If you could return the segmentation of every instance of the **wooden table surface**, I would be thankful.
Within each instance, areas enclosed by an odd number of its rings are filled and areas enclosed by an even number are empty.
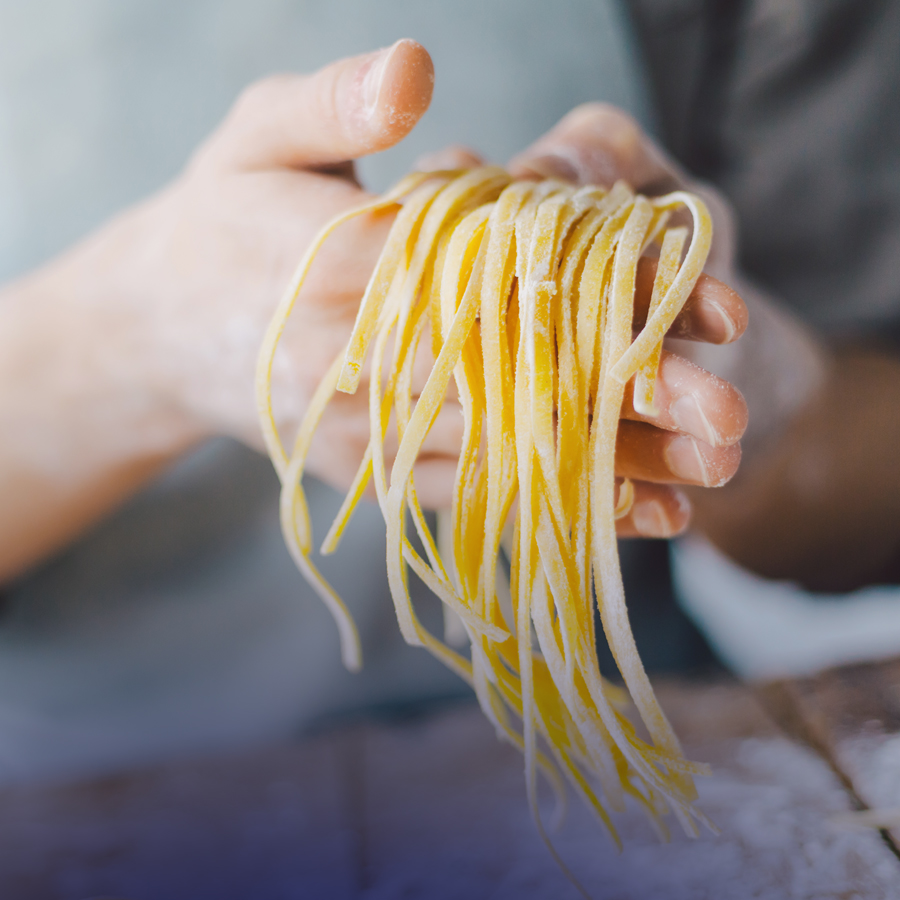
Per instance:
[[[71,785],[6,788],[0,797],[0,899],[5,900],[83,900],[100,897],[133,900],[337,900],[578,898],[538,838],[525,804],[519,752],[498,741],[476,707],[463,705],[396,725],[366,724],[333,731],[298,743],[173,764],[142,772]],[[701,805],[722,830],[692,842],[677,833],[664,845],[636,809],[616,818],[626,846],[621,855],[579,803],[572,801],[564,827],[553,837],[560,854],[597,900],[852,900],[900,899],[900,861],[885,835],[838,826],[831,817],[863,805],[900,807],[900,663],[842,669],[808,681],[779,683],[754,692],[737,684],[658,683],[658,692],[691,756],[714,763],[714,776],[700,781]]]

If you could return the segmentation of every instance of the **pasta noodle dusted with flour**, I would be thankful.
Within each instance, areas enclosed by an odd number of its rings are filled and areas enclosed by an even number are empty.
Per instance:
[[[634,488],[614,475],[616,436],[626,383],[635,376],[634,406],[651,416],[662,341],[701,273],[711,241],[711,220],[701,200],[683,191],[652,199],[637,195],[621,182],[608,191],[554,182],[515,181],[500,168],[488,167],[467,171],[412,174],[377,202],[339,216],[324,229],[307,253],[269,328],[260,355],[257,390],[263,432],[282,485],[280,520],[291,555],[338,622],[344,663],[353,670],[361,665],[358,636],[346,607],[312,562],[312,533],[302,482],[304,464],[316,426],[335,391],[355,392],[368,356],[371,439],[351,488],[321,550],[332,553],[368,483],[373,482],[387,529],[387,571],[399,625],[406,642],[425,647],[473,686],[481,707],[498,731],[524,751],[528,797],[539,828],[536,775],[542,770],[561,799],[565,778],[618,840],[609,811],[622,809],[629,796],[665,831],[662,817],[671,810],[692,835],[703,816],[691,806],[696,796],[692,776],[707,770],[686,760],[648,681],[630,632],[617,552],[615,521],[630,510]],[[318,387],[289,453],[278,433],[272,414],[271,369],[279,339],[315,254],[330,234],[355,214],[400,208],[362,301],[349,342]],[[417,497],[412,471],[419,451],[454,378],[465,421],[448,532],[440,542],[432,533]],[[410,568],[455,615],[470,643],[469,659],[422,627],[411,602],[407,582]],[[639,257],[654,241],[662,244],[646,325],[633,337],[635,273]],[[595,643],[594,600],[626,690],[606,681],[599,673]],[[413,362],[420,343],[430,330],[434,365],[419,398],[412,398]],[[393,465],[387,469],[382,446],[393,415],[400,443]],[[624,713],[630,697],[651,739],[644,740]],[[666,227],[672,212],[688,210],[693,228]]]

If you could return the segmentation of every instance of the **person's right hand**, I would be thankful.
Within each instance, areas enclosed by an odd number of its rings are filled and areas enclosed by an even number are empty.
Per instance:
[[[219,129],[200,147],[181,176],[156,196],[124,213],[49,265],[3,290],[0,311],[0,493],[4,500],[0,523],[0,579],[16,574],[72,537],[139,487],[155,470],[204,437],[226,434],[261,448],[253,386],[257,353],[266,327],[301,255],[323,224],[338,213],[371,199],[355,179],[352,160],[395,144],[413,128],[430,103],[433,83],[432,61],[420,44],[405,39],[385,50],[335,63],[312,75],[282,75],[254,84],[241,96]],[[298,303],[273,372],[279,423],[290,437],[321,377],[348,338],[360,299],[390,225],[390,214],[361,217],[343,227],[325,246]],[[367,391],[363,384],[355,396],[339,395],[324,420],[308,469],[339,487],[349,484],[368,441]],[[440,497],[450,489],[462,419],[450,409],[428,438],[429,474]]]
[[[161,195],[94,238],[90,251],[80,255],[81,284],[95,288],[98,270],[111,274],[101,295],[90,298],[96,335],[102,339],[109,374],[121,372],[148,402],[180,415],[184,424],[202,434],[227,434],[261,447],[253,396],[255,360],[265,327],[301,255],[323,224],[336,214],[371,199],[355,180],[351,160],[395,144],[411,130],[430,102],[434,74],[427,51],[409,39],[377,53],[337,62],[310,76],[283,75],[252,85],[239,99],[222,125],[196,153],[184,175]],[[301,296],[273,370],[279,424],[290,434],[324,372],[345,342],[392,217],[385,214],[359,218],[342,227],[322,248]],[[309,464],[312,471],[335,484],[347,486],[368,440],[367,392],[364,383],[354,396],[339,394],[325,419]],[[456,430],[435,429],[427,449],[440,455]]]

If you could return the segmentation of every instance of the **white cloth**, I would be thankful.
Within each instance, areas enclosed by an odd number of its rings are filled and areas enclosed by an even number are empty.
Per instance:
[[[712,643],[721,657],[739,676],[753,681],[809,675],[829,667],[900,655],[900,587],[869,587],[845,595],[811,594],[792,583],[761,578],[735,564],[706,541],[694,536],[673,543],[672,560],[673,583],[680,603]]]

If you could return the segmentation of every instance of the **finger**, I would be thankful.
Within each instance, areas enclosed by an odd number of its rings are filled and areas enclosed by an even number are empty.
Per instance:
[[[708,372],[680,356],[663,351],[653,399],[660,413],[652,418],[636,412],[633,405],[633,379],[628,386],[621,414],[625,420],[646,422],[665,430],[690,435],[713,447],[726,447],[738,442],[746,430],[748,419],[747,405],[741,393],[730,383]]]
[[[549,132],[511,162],[510,171],[518,177],[554,177],[580,184],[597,184],[609,187],[618,179],[623,179],[639,192],[652,197],[682,188],[699,194],[707,204],[715,224],[715,235],[705,269],[721,278],[729,273],[733,262],[734,238],[733,218],[727,201],[715,190],[690,178],[683,169],[645,134],[635,120],[610,104],[592,103],[578,107],[566,116]],[[682,211],[671,220],[674,224],[685,216]]]
[[[616,107],[601,103],[590,103],[578,107],[568,114],[549,132],[510,162],[510,172],[519,177],[555,177],[581,184],[596,184],[609,187],[617,180],[624,179],[635,189],[646,194],[666,193],[683,185],[686,179],[680,167],[648,139],[634,119]]]
[[[433,353],[431,323],[428,319],[424,324],[422,332],[417,341],[410,382],[411,396],[416,401],[421,395],[433,371],[435,363],[435,357]],[[450,377],[444,394],[445,402],[458,402],[458,390],[455,377]],[[396,334],[389,336],[385,357],[388,361],[393,356]],[[386,387],[390,374],[391,368],[389,363],[385,362],[382,373],[382,383]]]
[[[423,440],[419,452],[419,456],[447,456],[456,459],[460,453],[464,428],[464,421],[461,407],[455,402],[445,402]],[[393,416],[386,431],[383,445],[385,460],[392,461],[396,455],[399,445],[398,433]]]
[[[482,157],[468,147],[453,145],[434,152],[426,154],[418,158],[413,168],[417,171],[428,172],[473,168],[485,165]]]
[[[688,499],[683,492],[669,485],[647,483],[638,481],[633,483],[635,493],[632,507],[628,514],[616,522],[618,537],[670,538],[684,531],[690,522],[691,507]]]
[[[708,487],[717,487],[726,483],[737,471],[741,454],[739,444],[716,448],[689,435],[669,432],[641,422],[621,421],[618,433],[616,451],[616,474],[630,479],[660,483],[691,484]]]
[[[369,410],[368,392],[364,387],[352,395],[336,393],[317,433],[324,448],[340,448],[342,455],[352,457],[358,465],[369,443],[372,431]],[[460,404],[448,401],[443,405],[422,442],[419,453],[423,455],[445,455],[457,458],[460,452],[464,428],[464,421]],[[398,452],[399,441],[396,419],[392,413],[386,428],[382,444],[385,461],[390,464]]]
[[[324,177],[308,172],[281,170],[276,172],[244,174],[230,185],[232,194],[249,200],[244,206],[237,206],[238,214],[245,214],[243,225],[252,231],[279,279],[272,287],[273,299],[286,287],[304,249],[314,240],[324,224],[337,215],[375,198],[348,180]],[[287,334],[294,331],[301,345],[309,347],[309,327],[332,323],[342,328],[338,344],[345,343],[357,313],[360,300],[381,252],[393,220],[392,212],[358,216],[340,226],[322,245],[308,273],[298,300],[296,326],[289,324]],[[338,346],[318,344],[315,350],[337,353]],[[267,201],[264,205],[258,202],[262,196]]]
[[[364,457],[370,438],[370,423],[367,409],[362,404],[357,407],[345,407],[339,417],[329,409],[313,442],[307,461],[307,470],[341,491],[348,490]],[[427,496],[431,498],[428,505],[433,508],[450,505],[454,473],[457,465],[463,434],[463,420],[460,408],[454,404],[448,404],[442,409],[421,445],[414,470],[416,474],[423,472],[438,472],[440,488],[431,489]],[[386,428],[383,452],[385,467],[389,474],[397,453],[398,443],[396,424],[393,417]],[[369,481],[367,496],[374,498],[374,483]]]
[[[340,60],[310,75],[284,75],[268,78],[248,87],[235,104],[222,126],[198,154],[210,163],[232,169],[251,170],[285,167],[299,168],[329,166],[382,150],[397,143],[413,128],[430,103],[433,86],[433,66],[427,51],[415,41],[404,39],[385,49],[361,56]]]
[[[452,502],[456,476],[457,460],[449,457],[426,457],[419,458],[415,465],[413,473],[414,483],[419,500],[423,507],[429,509],[450,509]]]
[[[432,351],[431,328],[431,322],[426,325],[417,347],[413,367],[411,386],[413,397],[418,398],[421,394],[434,368],[435,359]],[[458,401],[458,390],[455,377],[451,377],[448,383],[445,395],[446,401]]]
[[[748,324],[747,308],[741,297],[727,285],[708,275],[701,274],[691,294],[669,331],[667,336],[716,344],[731,343],[743,334]],[[653,258],[642,258],[638,264],[635,288],[635,327],[642,327],[645,323],[657,267],[658,260]]]

